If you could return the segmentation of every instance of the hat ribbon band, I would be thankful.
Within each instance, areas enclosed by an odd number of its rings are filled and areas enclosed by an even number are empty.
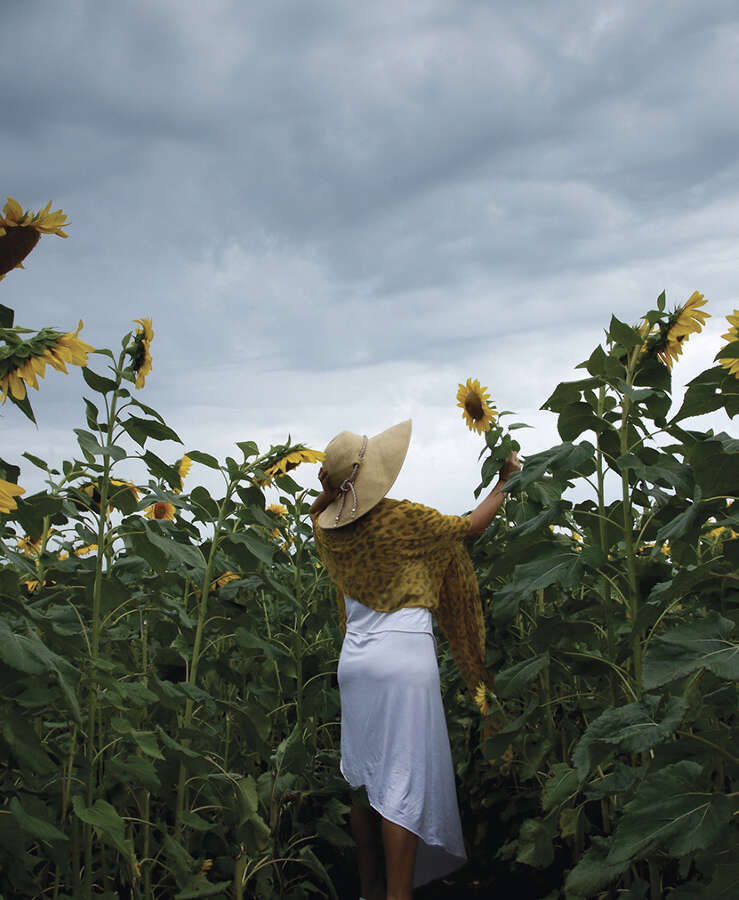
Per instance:
[[[360,451],[357,460],[353,465],[351,473],[347,479],[340,485],[339,490],[341,494],[339,506],[335,519],[335,523],[338,524],[342,513],[347,493],[351,491],[353,499],[353,504],[351,513],[352,519],[356,512],[358,501],[356,491],[354,485],[354,480],[359,469],[367,446],[368,438],[364,435]]]

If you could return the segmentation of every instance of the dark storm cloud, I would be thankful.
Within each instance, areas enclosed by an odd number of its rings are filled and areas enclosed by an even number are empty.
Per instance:
[[[469,0],[358,4],[337,0],[185,3],[180,0],[142,0],[122,3],[29,1],[3,4],[0,17],[2,191],[36,209],[50,199],[70,215],[69,241],[45,237],[24,271],[3,281],[3,302],[16,308],[23,324],[73,326],[84,316],[86,340],[112,346],[139,315],[154,317],[156,364],[146,394],[178,415],[196,405],[240,416],[246,394],[273,380],[288,397],[269,421],[287,432],[311,400],[288,386],[295,373],[341,379],[368,403],[401,363],[461,379],[487,365],[496,377],[527,365],[527,372],[500,378],[545,396],[549,371],[530,362],[545,359],[572,366],[586,356],[613,311],[634,320],[665,286],[675,302],[698,286],[726,312],[735,304],[732,236],[739,224],[739,128],[734,99],[739,53],[739,13],[734,2],[509,3]],[[49,406],[46,422],[61,416],[61,385],[38,399]]]

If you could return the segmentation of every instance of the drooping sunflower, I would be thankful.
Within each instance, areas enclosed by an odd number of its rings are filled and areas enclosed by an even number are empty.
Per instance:
[[[731,327],[727,333],[721,337],[731,343],[739,340],[739,309],[735,309],[733,313],[726,316],[727,321]],[[732,358],[728,357],[719,359],[718,362],[732,374],[739,379],[739,358]]]
[[[134,337],[134,342],[130,352],[132,359],[132,367],[136,377],[135,386],[140,389],[144,387],[147,375],[151,372],[153,364],[150,348],[154,335],[151,318],[141,318],[133,321],[140,325]]]
[[[285,474],[289,471],[295,468],[304,462],[312,463],[321,462],[325,459],[325,453],[307,448],[300,448],[290,452],[265,469],[265,475],[272,479],[281,474]]]
[[[4,403],[9,392],[15,400],[23,400],[26,396],[28,385],[38,391],[38,377],[44,378],[47,364],[59,371],[67,373],[66,363],[83,367],[87,365],[87,355],[96,349],[78,338],[78,334],[85,325],[81,319],[76,331],[64,334],[51,329],[43,329],[30,340],[22,342],[14,348],[13,356],[3,359],[0,363],[0,388]]]
[[[462,408],[462,416],[468,428],[481,434],[488,431],[496,415],[497,411],[489,405],[490,401],[487,386],[481,386],[478,380],[467,379],[466,384],[459,384],[457,395],[458,406]]]
[[[180,493],[184,486],[184,481],[188,474],[192,465],[191,459],[185,454],[176,464],[178,473],[180,480],[180,486],[179,490],[175,489],[175,493]]]
[[[474,700],[481,714],[486,716],[490,713],[490,709],[487,697],[487,692],[485,684],[481,681],[475,689]]]
[[[696,290],[682,307],[676,308],[669,316],[666,323],[662,323],[654,347],[657,356],[668,369],[672,369],[672,363],[682,354],[682,346],[692,333],[700,332],[710,314],[700,309],[707,302],[702,295]]]
[[[42,234],[55,234],[64,238],[69,237],[61,228],[67,224],[67,217],[61,209],[51,212],[51,203],[37,213],[25,212],[15,199],[8,197],[0,218],[0,280],[10,271],[15,268],[23,268],[23,261],[35,246]]]
[[[229,570],[222,575],[214,581],[211,587],[214,588],[221,588],[231,581],[238,580],[240,576]]]
[[[176,510],[174,505],[165,501],[158,501],[146,508],[145,515],[148,519],[170,520],[174,520]]]
[[[25,489],[16,484],[0,479],[0,513],[9,513],[17,508],[17,504],[15,498],[25,493]]]
[[[42,540],[40,536],[35,542],[27,535],[26,535],[17,541],[17,549],[26,556],[34,557],[38,556],[41,548]]]

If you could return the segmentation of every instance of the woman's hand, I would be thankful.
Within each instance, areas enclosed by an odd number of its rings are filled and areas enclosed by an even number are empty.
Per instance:
[[[507,480],[508,477],[515,472],[522,470],[522,465],[515,450],[505,461],[499,472],[499,478],[503,481]]]
[[[318,476],[322,487],[322,491],[312,504],[310,511],[311,515],[319,514],[331,504],[340,493],[339,489],[331,486],[328,474],[322,466],[319,470]]]

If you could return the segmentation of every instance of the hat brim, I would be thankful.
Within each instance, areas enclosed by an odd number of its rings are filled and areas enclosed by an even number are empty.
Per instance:
[[[322,529],[333,529],[342,527],[358,520],[378,503],[388,492],[396,480],[406,457],[411,437],[412,421],[409,419],[394,426],[369,439],[365,453],[366,462],[359,467],[354,483],[357,496],[357,509],[353,516],[351,514],[353,499],[351,492],[345,496],[342,509],[340,496],[326,507],[316,521]],[[341,515],[339,521],[335,521],[341,507]]]

